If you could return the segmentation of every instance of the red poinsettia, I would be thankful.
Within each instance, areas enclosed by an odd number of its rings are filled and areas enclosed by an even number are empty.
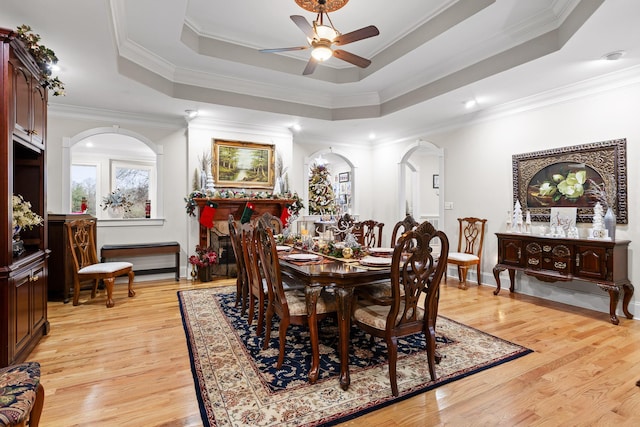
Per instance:
[[[198,267],[203,267],[218,263],[218,254],[210,247],[204,248],[197,244],[196,249],[196,255],[191,255],[189,258],[189,263]]]

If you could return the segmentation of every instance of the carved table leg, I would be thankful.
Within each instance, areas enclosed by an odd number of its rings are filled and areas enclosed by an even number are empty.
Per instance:
[[[516,273],[515,269],[508,269],[510,281],[510,291],[512,294],[515,290],[515,273]]]
[[[616,312],[619,296],[619,287],[616,285],[610,285],[599,283],[596,285],[603,290],[609,292],[610,302],[610,320],[612,324],[617,325],[619,324],[619,320],[616,314]]]
[[[496,265],[493,269],[493,273],[497,286],[496,290],[492,293],[497,296],[501,289],[500,273],[505,270],[505,268],[497,266]]]
[[[512,294],[515,290],[515,269],[509,269],[508,268],[497,265],[493,268],[494,279],[495,278],[497,286],[496,290],[492,293],[497,296],[501,289],[500,273],[505,270],[508,270],[510,281],[510,291]]]
[[[353,293],[353,288],[336,288],[339,334],[340,366],[340,384],[342,389],[346,391],[350,384],[349,361],[350,326],[351,308]]]
[[[305,296],[308,315],[308,326],[310,335],[312,351],[312,361],[309,373],[309,383],[314,384],[317,380],[319,376],[319,344],[316,305],[318,297],[322,289],[320,286],[305,286]]]
[[[623,311],[627,318],[629,319],[633,319],[633,314],[629,312],[628,307],[628,305],[632,297],[634,292],[634,288],[632,284],[630,283],[628,284],[624,284],[623,287]]]

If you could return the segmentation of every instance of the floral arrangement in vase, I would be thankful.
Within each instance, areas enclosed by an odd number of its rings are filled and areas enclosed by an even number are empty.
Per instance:
[[[116,209],[121,208],[125,212],[130,212],[131,208],[133,204],[129,199],[126,193],[117,188],[106,196],[103,197],[102,202],[100,206],[105,210],[109,208]]]
[[[203,267],[215,264],[218,262],[218,255],[213,248],[209,247],[204,248],[198,244],[196,247],[196,254],[189,257],[189,263],[198,267]]]
[[[12,222],[12,226],[14,230],[14,235],[17,235],[21,229],[31,229],[35,226],[41,226],[44,221],[43,217],[35,213],[31,209],[31,203],[23,199],[23,195],[12,195],[12,205],[13,211]]]
[[[194,281],[197,276],[202,282],[207,282],[212,280],[212,273],[209,267],[218,263],[218,255],[212,247],[203,247],[197,244],[196,249],[196,254],[190,256],[188,261],[192,266],[192,272],[191,274]]]

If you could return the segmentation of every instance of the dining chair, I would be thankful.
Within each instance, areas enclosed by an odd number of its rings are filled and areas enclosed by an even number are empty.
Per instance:
[[[394,225],[391,236],[390,247],[395,247],[396,241],[404,232],[409,231],[413,229],[420,224],[408,213],[405,218]]]
[[[387,304],[390,302],[392,286],[389,280],[375,282],[365,285],[360,286],[355,289],[355,294],[356,298],[367,300],[376,304]],[[437,230],[435,228],[429,221],[424,221],[424,222],[413,228],[417,233],[430,236],[433,236]],[[436,258],[440,252],[440,248],[437,244],[437,241],[432,241],[429,249],[433,252],[434,248],[438,249],[434,255]]]
[[[262,269],[267,284],[268,300],[266,319],[266,330],[263,350],[269,347],[273,317],[275,313],[280,320],[279,329],[279,354],[277,364],[277,368],[281,367],[284,361],[287,329],[290,324],[304,325],[308,324],[308,314],[304,289],[299,288],[286,290],[283,284],[277,249],[272,230],[259,222],[257,230],[258,238],[258,251]],[[323,289],[318,298],[316,306],[317,317],[318,321],[327,316],[336,312],[337,308],[334,295],[327,292]],[[317,347],[319,342],[312,342],[311,345]]]
[[[382,235],[384,223],[378,222],[374,220],[366,220],[364,221],[356,222],[353,227],[353,233],[360,245],[371,248],[376,247],[382,247]]]
[[[433,234],[423,233],[417,230],[410,230],[400,236],[394,249],[391,267],[391,298],[387,303],[379,304],[359,299],[355,301],[352,316],[354,324],[373,337],[383,338],[386,343],[388,355],[390,384],[394,397],[399,395],[397,380],[397,338],[419,333],[425,334],[429,374],[432,381],[437,379],[435,365],[439,359],[436,355],[435,328],[436,324],[440,282],[446,269],[449,244],[447,237],[442,231],[437,231]],[[432,244],[438,244],[441,249],[438,260],[434,257],[431,248]]]
[[[486,220],[474,217],[467,217],[463,218],[458,218],[459,228],[457,252],[453,252],[449,253],[448,262],[457,266],[459,283],[458,287],[463,290],[467,290],[467,276],[468,268],[475,265],[477,269],[477,284],[481,286],[481,274],[482,254]],[[447,280],[447,276],[445,274],[445,284]]]
[[[229,235],[236,262],[236,299],[235,306],[241,305],[241,312],[243,316],[246,311],[247,302],[249,290],[248,289],[248,282],[247,271],[244,262],[244,255],[242,249],[240,235],[234,216],[230,213],[228,220]]]
[[[81,281],[93,280],[91,298],[95,298],[99,281],[103,281],[107,291],[106,308],[114,307],[113,292],[115,278],[124,275],[128,275],[128,296],[132,297],[136,295],[133,286],[134,275],[132,263],[123,261],[117,262],[99,262],[96,250],[94,232],[96,219],[78,219],[64,224],[67,230],[70,249],[74,266],[73,274],[74,282],[73,306],[77,306],[79,302],[80,285]]]
[[[239,232],[244,263],[248,283],[249,299],[248,324],[252,325],[254,317],[256,301],[258,306],[258,310],[256,334],[258,336],[262,335],[265,313],[265,304],[267,292],[266,288],[266,284],[262,279],[262,275],[259,270],[260,269],[256,242],[257,230],[255,226],[251,223],[245,223],[240,226]]]
[[[45,397],[45,392],[41,382],[40,362],[31,361],[0,368],[0,426],[21,427],[38,427]]]
[[[269,212],[265,212],[256,220],[264,223],[264,225],[272,229],[274,235],[282,233],[283,226],[282,222],[280,218],[274,215]]]
[[[354,217],[347,213],[339,217],[335,225],[330,228],[333,232],[335,239],[339,241],[344,241],[346,235],[352,232],[354,225],[355,221]]]

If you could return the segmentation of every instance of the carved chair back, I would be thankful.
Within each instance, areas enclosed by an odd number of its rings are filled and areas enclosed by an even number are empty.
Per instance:
[[[365,220],[354,224],[353,233],[360,245],[372,248],[382,246],[382,234],[384,223],[378,222],[374,220]]]
[[[412,230],[420,224],[409,214],[402,220],[396,223],[393,229],[390,243],[390,247],[394,247],[398,238],[405,232]]]

